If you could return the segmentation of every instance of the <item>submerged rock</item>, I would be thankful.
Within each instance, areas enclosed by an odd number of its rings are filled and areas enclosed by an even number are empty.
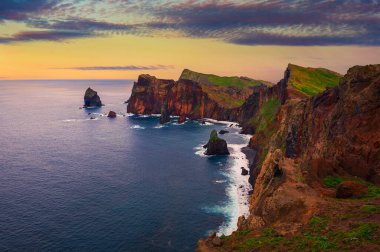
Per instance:
[[[102,106],[102,103],[99,96],[98,96],[97,92],[89,87],[86,91],[84,97],[84,107],[98,107]]]
[[[219,131],[219,134],[222,134],[220,135],[224,134],[229,133],[229,131],[223,129]]]
[[[117,112],[111,111],[110,110],[107,116],[107,117],[112,118],[116,118],[117,114],[115,113]]]
[[[212,130],[211,135],[210,133],[210,138],[207,144],[207,149],[205,153],[205,155],[228,155],[230,154],[227,147],[227,142],[223,139],[219,138],[216,130]]]

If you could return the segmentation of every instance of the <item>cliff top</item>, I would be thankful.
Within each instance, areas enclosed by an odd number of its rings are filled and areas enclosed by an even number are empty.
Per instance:
[[[223,77],[211,74],[205,74],[192,71],[188,69],[184,69],[179,79],[182,80],[190,80],[196,82],[200,84],[204,92],[208,94],[210,98],[216,101],[220,105],[226,108],[233,108],[240,107],[245,101],[253,92],[253,88],[261,86],[272,86],[273,84],[267,81],[256,80],[246,77],[241,77],[233,76],[229,77],[223,76]]]
[[[342,75],[333,71],[323,68],[319,68],[303,67],[292,64],[289,64],[287,69],[290,73],[289,77],[288,84],[303,94],[307,96],[313,96],[319,93],[324,91],[328,87],[334,87],[338,86],[339,82],[342,77]]]
[[[274,85],[268,81],[256,80],[248,77],[226,76],[219,76],[212,74],[206,74],[193,71],[188,69],[184,69],[179,79],[191,80],[197,82],[201,84],[214,85],[224,87],[246,88],[250,87],[254,87],[262,85]]]

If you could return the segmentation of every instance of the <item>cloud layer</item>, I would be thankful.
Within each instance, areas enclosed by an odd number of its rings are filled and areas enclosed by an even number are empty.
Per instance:
[[[129,65],[125,66],[83,66],[79,67],[61,68],[53,68],[56,69],[67,69],[74,70],[93,71],[107,71],[111,70],[124,71],[143,70],[152,70],[169,69],[173,68],[173,66],[161,65],[138,66],[134,65]]]
[[[162,1],[108,0],[104,1],[82,0],[67,0],[63,1],[49,0],[25,0],[21,1],[3,0],[0,4],[0,20],[15,20],[24,22],[33,28],[41,29],[41,31],[27,32],[21,32],[8,37],[0,37],[0,43],[7,43],[38,40],[47,40],[60,41],[66,39],[100,36],[106,36],[113,33],[118,34],[131,34],[139,36],[176,36],[217,39],[229,43],[248,45],[279,45],[302,46],[325,45],[380,45],[380,0],[335,0],[312,1],[286,0],[236,1],[229,0],[219,1],[210,0]]]

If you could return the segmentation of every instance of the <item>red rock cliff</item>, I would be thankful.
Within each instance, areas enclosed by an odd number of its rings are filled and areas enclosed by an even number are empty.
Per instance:
[[[233,78],[232,80],[226,79],[235,85],[216,84],[207,80],[204,75],[185,70],[181,77],[178,81],[167,80],[163,80],[147,75],[141,75],[134,84],[127,109],[128,113],[141,114],[162,114],[161,122],[165,122],[169,120],[169,115],[180,116],[180,121],[184,121],[185,118],[196,119],[208,118],[227,121],[236,121],[243,124],[256,113],[263,101],[270,96],[285,97],[285,90],[280,84],[272,86],[266,82],[256,81],[251,79],[240,77],[217,77],[226,80],[222,78]],[[247,82],[249,86],[239,86]]]

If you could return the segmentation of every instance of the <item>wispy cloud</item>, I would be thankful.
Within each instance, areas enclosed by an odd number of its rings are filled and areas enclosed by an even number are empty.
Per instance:
[[[49,30],[47,31],[27,31],[14,34],[10,37],[0,37],[0,43],[26,42],[31,41],[60,41],[69,39],[80,38],[85,38],[95,36],[95,34],[88,32],[84,31],[62,30]]]
[[[60,68],[52,68],[55,69],[67,69],[74,70],[93,71],[124,71],[143,70],[152,70],[169,69],[173,68],[173,66],[167,65],[153,65],[145,66],[131,65],[127,65],[125,66],[82,66],[78,67]]]
[[[21,2],[14,0],[2,0],[0,4],[0,19],[6,19],[23,21],[30,26],[52,34],[51,39],[48,35],[44,36],[30,35],[16,34],[8,38],[0,38],[0,43],[8,43],[20,41],[42,40],[48,40],[59,41],[65,39],[100,36],[105,36],[114,32],[120,34],[133,34],[139,36],[179,36],[201,38],[212,38],[230,43],[248,45],[287,45],[294,46],[333,45],[380,45],[380,0],[345,0],[316,1],[310,0],[244,1],[224,0],[220,1],[210,0],[181,0],[177,1],[163,0],[158,1],[140,0],[112,0],[102,1],[88,0],[84,1],[68,0],[63,1],[49,0],[25,0]],[[83,19],[83,12],[88,18]],[[27,39],[34,36],[38,39]]]

